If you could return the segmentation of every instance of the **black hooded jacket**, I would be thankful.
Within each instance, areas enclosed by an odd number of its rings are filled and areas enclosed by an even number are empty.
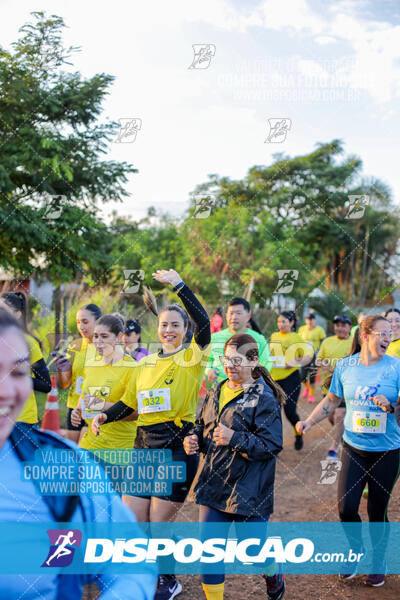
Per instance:
[[[199,467],[192,486],[190,497],[196,503],[230,513],[261,518],[271,514],[273,510],[273,499],[276,457],[282,449],[282,431],[281,408],[270,386],[261,378],[225,405],[219,415],[219,398],[222,382],[211,390],[204,401],[201,413],[192,432],[198,436],[200,451],[202,455]],[[228,446],[217,446],[213,440],[213,433],[219,422],[235,432]]]

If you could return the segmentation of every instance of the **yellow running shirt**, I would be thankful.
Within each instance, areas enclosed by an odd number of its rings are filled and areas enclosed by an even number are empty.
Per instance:
[[[84,376],[85,361],[87,363],[95,358],[96,352],[94,345],[90,343],[85,338],[81,338],[72,341],[67,350],[67,354],[72,366],[72,376],[68,394],[67,405],[68,408],[74,408],[78,405],[79,399],[82,393],[82,387]]]
[[[31,424],[34,424],[38,422],[38,417],[37,404],[34,391],[32,391],[24,406],[24,408],[17,420],[19,422],[23,422]],[[43,357],[39,344],[35,338],[28,334],[25,334],[25,337],[29,346],[30,352],[30,363],[33,364],[38,361],[44,358]]]
[[[400,358],[400,339],[398,339],[391,342],[387,350],[387,354],[395,357]]]
[[[210,346],[205,350],[201,350],[193,338],[189,347],[168,356],[162,356],[157,353],[146,356],[137,363],[138,367],[130,381],[127,391],[121,400],[127,405],[139,412],[137,426],[143,426],[173,421],[180,427],[183,421],[195,422],[199,391],[208,359]]]
[[[351,336],[346,339],[340,339],[335,335],[326,338],[322,343],[318,354],[318,358],[323,360],[323,366],[328,367],[330,372],[323,375],[322,391],[325,395],[328,391],[325,383],[333,371],[339,359],[349,355],[353,340]]]
[[[104,364],[102,360],[98,361],[92,361],[86,365],[84,372],[84,381],[82,387],[82,393],[86,392],[113,403],[118,402],[122,397],[137,366],[136,361],[129,356],[124,356],[121,360],[111,365]],[[133,449],[136,433],[136,421],[118,421],[102,425],[98,437],[93,434],[90,427],[92,419],[85,419],[88,429],[80,441],[79,446],[85,449]]]
[[[270,348],[271,357],[282,357],[282,365],[286,364],[296,358],[298,358],[306,355],[313,356],[313,352],[298,333],[294,332],[287,333],[275,332],[271,335]],[[284,379],[301,367],[297,366],[288,368],[280,367],[273,367],[271,371],[271,375],[274,380],[279,380]]]
[[[326,336],[324,329],[320,326],[316,326],[312,329],[309,329],[306,325],[299,327],[298,333],[306,343],[308,342],[312,343],[313,348],[316,353],[319,347],[322,341]]]
[[[227,381],[223,383],[220,389],[219,402],[219,413],[221,412],[225,405],[229,403],[233,399],[244,391],[243,388],[232,389],[227,386],[228,382]]]

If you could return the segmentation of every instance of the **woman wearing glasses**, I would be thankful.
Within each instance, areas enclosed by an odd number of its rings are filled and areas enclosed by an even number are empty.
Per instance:
[[[396,308],[392,308],[385,312],[385,316],[389,322],[391,327],[392,333],[392,339],[386,354],[400,358],[400,310]]]
[[[258,346],[253,337],[246,334],[236,334],[226,341],[221,359],[227,378],[210,390],[203,404],[201,413],[191,434],[184,439],[184,447],[187,454],[192,455],[201,452],[201,462],[192,486],[193,499],[200,507],[200,522],[267,522],[273,510],[273,497],[276,457],[282,448],[282,434],[281,405],[285,397],[283,390],[273,380],[266,369],[258,364]],[[208,600],[223,600],[224,575],[203,575],[203,588]],[[268,599],[279,600],[284,596],[285,586],[282,574],[275,567],[266,578]]]
[[[360,523],[359,506],[364,487],[368,482],[368,516],[370,522],[382,523],[382,528],[371,529],[373,548],[372,574],[367,576],[366,583],[375,587],[383,585],[385,581],[386,564],[384,560],[388,538],[387,511],[391,493],[398,477],[400,464],[400,429],[396,424],[394,408],[400,393],[400,363],[398,359],[386,354],[391,340],[391,330],[389,321],[381,315],[371,315],[364,318],[354,337],[351,354],[337,362],[328,393],[307,419],[296,424],[299,432],[306,433],[317,423],[329,416],[344,399],[346,406],[342,455],[342,468],[339,475],[338,494],[339,515],[342,522]],[[361,533],[349,541],[354,552],[363,551]],[[357,574],[357,568],[349,566],[342,577],[345,581],[351,579]]]

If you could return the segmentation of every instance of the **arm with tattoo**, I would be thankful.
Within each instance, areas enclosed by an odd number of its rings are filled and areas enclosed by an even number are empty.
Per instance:
[[[330,392],[328,393],[313,411],[309,416],[306,421],[312,425],[316,424],[326,418],[333,413],[338,406],[339,406],[343,399]]]

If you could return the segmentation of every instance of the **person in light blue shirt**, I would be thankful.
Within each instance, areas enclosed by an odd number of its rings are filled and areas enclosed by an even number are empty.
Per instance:
[[[106,565],[99,565],[98,575],[64,573],[57,568],[34,576],[29,569],[24,572],[23,553],[36,561],[39,568],[45,557],[31,526],[42,523],[45,531],[49,524],[67,523],[78,530],[85,524],[125,523],[131,537],[144,537],[134,515],[122,502],[118,495],[114,493],[60,496],[40,495],[36,482],[21,480],[21,463],[34,460],[36,451],[50,452],[61,449],[77,451],[78,447],[73,443],[49,432],[43,432],[24,423],[15,422],[31,392],[32,384],[29,349],[19,324],[7,310],[0,307],[0,523],[4,527],[10,524],[18,528],[22,523],[26,525],[22,542],[0,536],[0,597],[9,600],[74,600],[82,597],[82,586],[87,583],[96,583],[101,591],[100,600],[114,600],[120,598],[135,600],[152,600],[156,589],[157,574],[155,565],[145,564],[140,574],[116,574]],[[21,574],[9,573],[4,567],[10,564],[13,569],[16,563]]]
[[[400,431],[394,412],[400,396],[400,360],[386,354],[391,338],[390,322],[382,315],[370,315],[364,318],[355,334],[350,355],[340,360],[336,365],[328,393],[305,421],[297,423],[298,432],[306,433],[317,423],[328,417],[344,399],[346,406],[344,425],[343,446],[341,457],[342,467],[339,474],[338,491],[338,501],[339,515],[342,522],[360,523],[359,506],[364,488],[368,483],[368,516],[371,523],[382,523],[382,527],[371,528],[371,533],[374,549],[371,574],[367,576],[366,583],[377,588],[385,583],[386,564],[384,560],[389,532],[387,512],[391,494],[400,472]],[[355,550],[362,549],[361,533],[349,540]],[[353,579],[357,571],[349,566],[342,575],[343,580]]]

